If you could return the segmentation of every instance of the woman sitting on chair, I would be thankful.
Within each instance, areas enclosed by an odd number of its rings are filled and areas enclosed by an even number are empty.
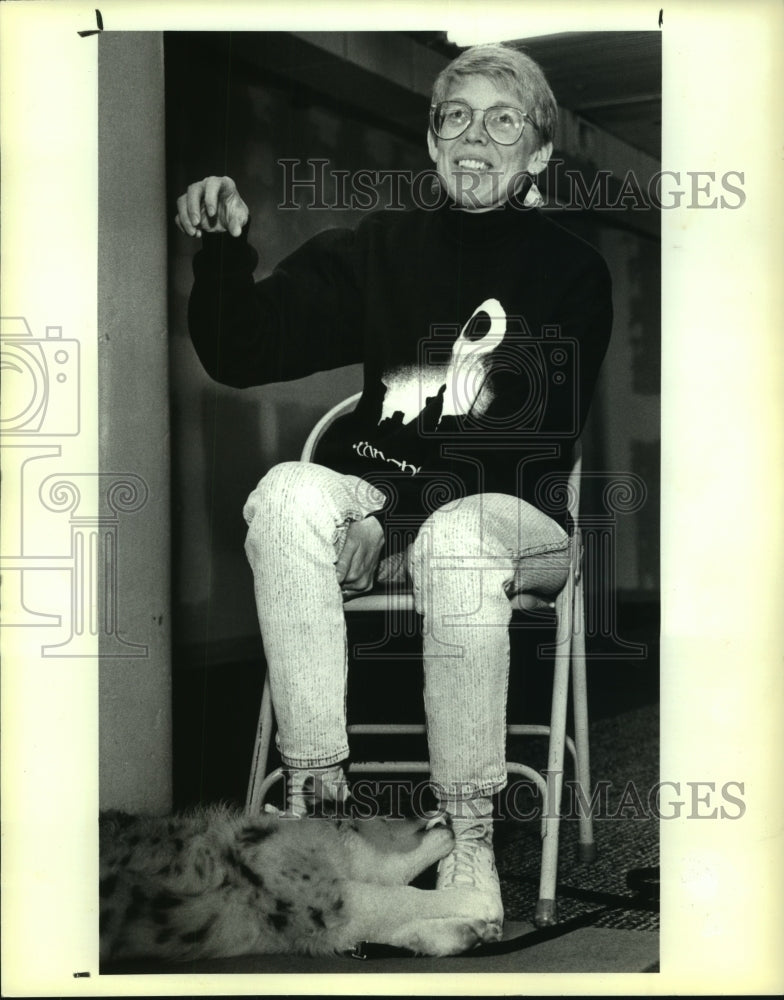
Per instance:
[[[597,251],[544,217],[534,180],[551,156],[557,108],[542,70],[523,53],[501,44],[467,49],[435,81],[427,142],[440,185],[438,205],[369,214],[355,230],[330,229],[309,240],[259,283],[253,280],[257,254],[248,241],[248,210],[230,177],[213,177],[194,183],[178,201],[177,225],[188,235],[205,237],[196,257],[189,318],[192,340],[205,369],[220,382],[240,388],[285,380],[353,363],[364,364],[364,390],[355,412],[333,424],[315,463],[283,463],[273,468],[251,493],[244,510],[257,607],[286,774],[289,811],[301,815],[313,780],[326,798],[340,798],[345,787],[347,650],[343,603],[381,583],[409,582],[423,623],[424,693],[432,783],[457,835],[453,852],[438,865],[437,889],[468,886],[480,891],[499,928],[504,917],[492,846],[492,796],[505,786],[506,697],[509,660],[510,597],[519,592],[556,593],[566,580],[569,524],[565,509],[547,505],[539,485],[547,475],[569,473],[572,446],[581,431],[610,334],[612,312],[608,269]]]

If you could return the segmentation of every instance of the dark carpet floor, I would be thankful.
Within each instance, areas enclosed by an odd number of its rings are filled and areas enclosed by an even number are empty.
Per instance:
[[[562,822],[560,846],[558,890],[559,921],[568,921],[592,911],[596,915],[591,926],[647,930],[658,929],[658,821],[648,808],[648,796],[657,779],[658,712],[656,706],[647,706],[597,721],[591,726],[592,767],[594,780],[601,787],[593,826],[598,858],[591,864],[582,864],[577,857],[578,819],[566,817]],[[514,920],[531,920],[537,897],[540,856],[539,824],[535,821],[502,820],[496,823],[496,852],[507,918]],[[567,808],[571,797],[567,794],[564,801]],[[546,753],[543,745],[538,755]]]

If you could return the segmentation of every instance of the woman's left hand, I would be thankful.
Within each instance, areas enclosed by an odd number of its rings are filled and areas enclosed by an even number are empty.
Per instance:
[[[379,521],[370,515],[362,520],[352,522],[349,526],[344,544],[335,566],[338,581],[345,596],[363,593],[372,589],[384,542],[384,533]]]

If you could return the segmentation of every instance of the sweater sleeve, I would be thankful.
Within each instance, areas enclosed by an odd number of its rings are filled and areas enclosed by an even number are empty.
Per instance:
[[[208,374],[217,381],[238,388],[289,380],[360,361],[362,356],[361,311],[355,264],[355,235],[351,230],[331,229],[318,234],[281,262],[267,278],[257,282],[253,278],[259,254],[247,241],[248,226],[238,238],[224,234],[203,236],[203,247],[193,259],[194,283],[189,302],[188,319],[190,333],[197,355]]]

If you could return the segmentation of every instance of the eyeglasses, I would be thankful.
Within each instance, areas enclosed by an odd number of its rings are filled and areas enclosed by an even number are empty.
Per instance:
[[[431,106],[430,119],[432,130],[439,138],[448,140],[456,138],[465,132],[471,124],[476,113],[481,113],[485,129],[492,140],[502,145],[512,145],[521,137],[527,121],[538,130],[536,122],[526,113],[517,108],[508,106],[495,106],[485,109],[473,109],[464,101],[450,100]]]

